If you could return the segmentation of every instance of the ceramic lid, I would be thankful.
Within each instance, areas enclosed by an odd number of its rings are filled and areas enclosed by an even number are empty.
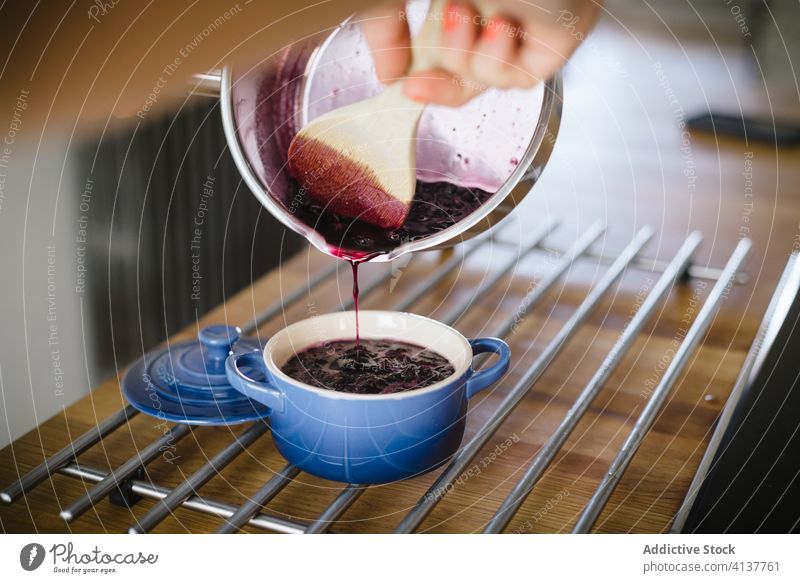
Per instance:
[[[228,383],[225,373],[225,361],[230,354],[262,350],[256,339],[240,337],[240,328],[222,325],[213,325],[202,329],[196,340],[174,344],[150,352],[134,364],[124,376],[121,387],[126,399],[136,408],[145,413],[168,421],[202,425],[226,425],[246,422],[266,417],[268,408],[246,397],[237,391]],[[243,371],[255,380],[264,380],[263,374],[256,370]]]

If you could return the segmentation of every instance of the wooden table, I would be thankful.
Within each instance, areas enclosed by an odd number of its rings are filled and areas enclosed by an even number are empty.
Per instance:
[[[703,105],[698,96],[724,106],[733,102],[728,77],[714,73],[720,57],[712,45],[691,46],[690,57],[665,34],[649,39],[646,52],[618,25],[606,21],[568,70],[564,124],[554,156],[535,193],[516,214],[517,222],[504,227],[499,237],[518,241],[546,219],[560,217],[563,225],[552,240],[568,245],[597,217],[609,222],[608,236],[598,242],[597,249],[617,252],[643,224],[652,224],[658,231],[645,254],[669,258],[688,232],[696,227],[707,235],[698,262],[720,266],[743,234],[754,239],[754,249],[748,264],[751,281],[734,289],[596,525],[599,532],[662,532],[667,530],[694,473],[789,252],[798,245],[800,153],[692,135],[689,155],[683,147],[673,93],[685,113]],[[421,530],[436,532],[473,532],[482,528],[603,359],[629,317],[646,272],[629,272],[478,456],[480,471],[461,482],[435,509]],[[645,404],[641,389],[656,372],[688,308],[696,281],[674,291],[616,372],[508,529],[529,532],[568,532]],[[123,532],[153,504],[145,499],[129,510],[104,501],[69,526],[58,517],[59,509],[82,494],[86,486],[74,479],[57,475],[11,506],[0,506],[0,523],[5,532]],[[511,373],[493,390],[470,404],[467,436],[480,426],[606,268],[581,260],[510,339],[515,360]],[[99,386],[94,392],[0,452],[0,482],[7,483],[125,404],[115,377]],[[208,314],[172,340],[189,337],[207,323],[243,324],[259,310],[302,284],[330,260],[309,249]],[[439,472],[412,480],[368,489],[332,530],[341,532],[390,532]],[[266,435],[201,490],[202,495],[239,505],[285,464]],[[549,264],[547,253],[528,257],[457,325],[466,335],[486,334],[512,310]],[[197,429],[177,445],[178,463],[170,465],[159,459],[147,467],[148,478],[161,485],[175,485],[229,442],[241,427]],[[457,275],[435,287],[412,311],[437,316],[471,291],[512,249],[493,246],[472,258]],[[301,521],[313,520],[338,493],[340,486],[301,473],[268,507],[271,513]],[[154,419],[141,415],[82,456],[80,461],[108,472],[162,433]],[[350,295],[348,274],[327,283],[259,329],[261,338],[296,320],[335,308]],[[385,286],[363,300],[363,307],[387,308],[433,270],[443,257],[437,252],[418,256],[406,267],[396,265],[392,290]],[[221,520],[181,508],[157,528],[155,532],[209,532],[217,527]],[[598,54],[619,60],[625,71],[613,73],[596,66]],[[513,444],[485,466],[479,461],[509,438]],[[385,267],[373,266],[364,270],[367,282]],[[743,172],[753,172],[750,192]],[[687,62],[701,70],[688,75]],[[765,103],[752,95],[749,103]]]
[[[734,328],[721,318],[641,448],[598,525],[601,531],[660,531],[666,529],[685,492],[714,421],[733,382],[757,320],[745,318]],[[461,532],[479,529],[494,511],[529,458],[547,438],[615,340],[631,309],[637,286],[646,275],[634,272],[625,277],[617,293],[604,304],[479,455],[475,471],[444,499],[425,524],[425,530]],[[538,516],[524,528],[533,531],[567,530],[596,485],[646,400],[640,394],[647,379],[654,375],[690,302],[691,287],[674,292],[664,311],[648,329],[592,407],[565,448],[510,526],[512,530]],[[561,324],[584,294],[584,285],[568,283],[596,277],[593,262],[587,261],[570,275],[510,339],[516,363],[509,377],[490,394],[471,403],[468,432],[474,432]],[[5,449],[0,460],[4,481],[41,461],[43,452],[52,452],[125,404],[115,379],[98,387],[91,395]],[[245,323],[260,308],[301,282],[326,261],[317,252],[300,255],[203,318],[199,326],[214,322]],[[415,480],[369,489],[346,514],[336,531],[387,532],[431,482],[436,473]],[[10,507],[0,509],[5,530],[64,531],[68,526],[58,518],[59,507],[82,495],[85,486],[73,479],[58,475]],[[267,481],[285,463],[265,436],[201,490],[204,496],[237,504]],[[178,463],[170,464],[159,458],[147,467],[148,478],[159,485],[175,485],[230,441],[239,428],[199,428],[177,445]],[[81,462],[107,471],[117,466],[163,432],[158,421],[141,414],[79,458]],[[337,485],[302,474],[268,507],[272,513],[302,521],[313,520],[338,492]],[[490,333],[501,312],[509,312],[527,290],[527,280],[520,274],[503,282],[487,300],[474,307],[459,327],[470,335]],[[332,310],[349,293],[347,276],[329,282],[259,330],[262,337],[310,313]],[[68,527],[78,532],[123,531],[152,504],[144,500],[129,510],[104,502]],[[415,311],[440,313],[478,285],[485,273],[466,269],[455,282],[451,279],[432,291]],[[433,269],[440,258],[437,253],[415,258],[398,279],[392,294],[383,289],[365,299],[365,308],[390,304]],[[181,509],[157,528],[158,532],[212,531],[219,520]],[[492,460],[492,451],[503,441],[512,445]],[[490,262],[496,263],[498,253],[511,251],[492,246]],[[195,334],[194,327],[172,340]]]

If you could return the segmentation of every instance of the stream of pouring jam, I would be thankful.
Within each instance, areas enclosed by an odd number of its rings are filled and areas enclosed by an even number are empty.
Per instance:
[[[356,349],[361,347],[360,339],[359,314],[358,300],[359,296],[358,279],[358,267],[360,262],[352,260],[350,260],[351,268],[352,268],[353,284],[352,292],[354,307],[356,321],[355,332],[356,335],[355,340]]]
[[[348,261],[352,265],[354,306],[356,317],[356,345],[360,340],[358,321],[358,267],[360,263],[389,252],[402,244],[432,235],[453,225],[470,214],[493,195],[482,190],[459,187],[446,182],[434,183],[417,182],[415,196],[408,216],[402,227],[392,230],[387,230],[366,222],[343,217],[328,211],[300,188],[296,181],[292,180],[292,201],[294,205],[294,216],[313,229],[323,237],[328,245],[330,253]]]

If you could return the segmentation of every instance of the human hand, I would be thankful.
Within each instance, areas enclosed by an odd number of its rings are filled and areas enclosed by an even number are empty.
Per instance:
[[[601,0],[541,0],[535,5],[513,0],[482,0],[480,8],[472,1],[452,0],[445,5],[441,28],[441,64],[438,68],[406,74],[411,63],[410,36],[405,12],[405,2],[395,1],[385,3],[360,15],[359,20],[374,58],[377,76],[384,84],[404,77],[404,94],[415,100],[454,106],[463,104],[488,88],[530,87],[548,78],[562,66],[588,33],[596,19]]]

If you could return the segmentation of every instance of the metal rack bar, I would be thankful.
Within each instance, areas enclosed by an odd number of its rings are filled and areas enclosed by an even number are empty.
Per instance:
[[[105,479],[95,485],[80,498],[60,512],[60,516],[69,523],[85,512],[110,493],[125,480],[131,477],[138,468],[145,465],[157,457],[161,452],[161,448],[172,442],[178,442],[191,432],[191,427],[183,424],[177,424],[158,439],[152,442],[146,447],[107,475]]]
[[[606,292],[623,273],[631,261],[640,251],[653,235],[652,228],[646,227],[638,232],[631,243],[624,249],[603,277],[592,289],[564,326],[558,332],[520,381],[514,386],[495,411],[471,439],[454,457],[451,463],[399,524],[394,532],[407,533],[415,530],[444,496],[458,477],[463,472],[508,416],[524,397],[572,336],[595,308],[600,304]]]
[[[360,288],[359,293],[359,299],[362,299],[367,296],[386,283],[391,279],[392,273],[390,269],[387,269],[386,272],[375,278],[366,285]],[[356,300],[352,297],[342,302],[340,310],[345,311],[353,308]]]
[[[251,497],[232,514],[216,531],[217,534],[222,534],[235,532],[247,524],[256,514],[260,512],[261,508],[271,500],[295,477],[299,474],[300,470],[292,464],[288,464],[271,479],[255,494]]]
[[[605,224],[600,220],[591,225],[582,235],[559,259],[553,268],[537,283],[535,287],[522,298],[519,309],[500,326],[494,333],[497,337],[506,338],[532,307],[536,306],[579,257],[585,256],[591,246],[605,231]]]
[[[490,239],[482,238],[459,254],[455,253],[443,263],[436,267],[436,271],[428,278],[420,282],[404,299],[393,305],[392,310],[402,312],[407,311],[415,304],[429,293],[431,289],[438,285],[458,267],[462,264],[467,256],[479,248]]]
[[[745,243],[741,242],[724,269],[699,268],[688,263],[699,242],[699,235],[692,233],[672,261],[643,258],[639,252],[653,234],[649,227],[643,228],[616,258],[590,250],[591,246],[606,229],[600,221],[591,225],[568,249],[560,249],[543,243],[556,224],[544,226],[513,260],[503,264],[476,291],[447,313],[443,321],[452,325],[465,313],[469,306],[487,294],[518,264],[521,256],[536,250],[558,254],[558,260],[523,298],[518,310],[502,323],[495,335],[505,337],[515,329],[531,307],[539,303],[579,257],[593,258],[611,266],[552,340],[483,426],[460,451],[428,491],[398,525],[396,532],[411,532],[417,528],[532,387],[621,275],[631,266],[663,274],[602,365],[569,412],[559,428],[534,459],[525,476],[516,486],[487,527],[487,533],[503,528],[543,473],[574,427],[565,426],[570,415],[577,414],[577,422],[628,349],[652,311],[683,272],[692,277],[719,280],[711,295],[724,283],[743,282],[747,278],[737,270],[744,256],[732,267],[732,261]],[[175,425],[169,434],[150,444],[115,470],[108,473],[74,463],[77,457],[139,412],[129,405],[97,425],[0,493],[0,501],[11,503],[55,472],[96,484],[93,488],[60,514],[70,522],[123,483],[132,493],[160,501],[131,528],[131,532],[148,532],[179,506],[226,519],[216,532],[233,532],[248,524],[261,529],[289,533],[326,533],[369,487],[350,483],[344,487],[322,513],[309,525],[267,514],[261,510],[290,483],[300,470],[289,463],[242,506],[202,498],[195,492],[269,429],[264,424],[253,425],[176,488],[161,487],[134,477],[134,472],[156,458],[163,443],[183,438],[192,428],[186,425]],[[314,274],[307,282],[261,311],[242,329],[246,334],[280,314],[289,305],[300,300],[328,279],[339,275],[345,263],[337,262]],[[464,262],[466,251],[446,260],[392,308],[396,310],[408,310]],[[361,289],[363,296],[377,289],[393,276],[388,269]],[[469,252],[490,241],[518,249],[519,243],[482,238],[470,244]],[[342,303],[342,309],[352,308],[352,299]],[[479,357],[474,364],[477,368],[483,360]],[[681,348],[690,340],[688,335]]]
[[[355,502],[366,489],[364,485],[348,484],[318,518],[307,527],[306,534],[319,534],[327,532],[335,521]]]
[[[79,455],[98,443],[102,438],[112,432],[139,412],[130,405],[115,413],[87,431],[69,444],[48,458],[0,493],[0,498],[5,504],[10,504],[48,478],[57,470],[67,465]]]
[[[81,454],[98,443],[106,436],[139,413],[137,409],[129,405],[113,414],[57,452],[0,493],[0,501],[10,504],[45,480],[58,470],[77,458]],[[273,318],[289,305],[298,301],[307,293],[338,272],[342,267],[342,262],[336,262],[317,273],[306,284],[299,286],[282,299],[275,302],[260,312],[248,323],[241,327],[243,333],[248,334],[255,330],[260,324]]]
[[[353,484],[349,484],[314,523],[315,532],[323,532],[330,528],[331,523],[345,512],[364,492],[366,488]],[[571,249],[570,259],[564,257],[553,272],[559,274],[545,279],[544,286],[548,289],[568,267],[571,262],[582,253],[604,232],[605,228],[602,221],[597,221],[589,228],[581,239],[575,243]],[[451,316],[441,320],[450,326],[473,302],[482,297],[511,270],[517,265],[520,256],[516,256],[513,260],[508,262],[491,277],[488,284],[483,286],[479,292],[472,297],[466,298],[451,311]],[[420,297],[443,279],[446,275],[463,261],[464,255],[450,258],[445,265],[446,273],[436,274],[431,278],[436,282],[425,281],[412,292],[411,298]],[[523,253],[526,254],[532,251],[553,231],[557,223],[550,223],[537,231]],[[413,304],[404,302],[401,306],[394,308],[399,311],[405,311]],[[484,241],[479,241],[472,249],[479,247]],[[479,367],[483,359],[476,361],[475,367]],[[537,297],[536,301],[544,296],[542,291]],[[513,322],[513,316],[508,322]]]
[[[538,282],[535,287],[524,296],[520,303],[520,309],[505,320],[503,324],[494,331],[493,335],[499,338],[506,339],[515,327],[520,324],[529,310],[537,305],[578,258],[583,256],[600,235],[605,232],[605,224],[601,221],[597,221],[591,225],[575,243],[561,256],[553,269],[549,270],[545,276]],[[485,361],[490,358],[490,354],[484,354],[477,357],[472,366],[477,369],[481,367]]]
[[[702,239],[701,233],[693,232],[685,241],[633,317],[625,328],[601,365],[571,407],[553,434],[545,443],[533,459],[525,473],[505,499],[484,529],[484,533],[500,533],[519,509],[580,421],[600,391],[629,350],[645,325],[677,280],[686,270]]]
[[[200,488],[231,462],[257,439],[269,431],[269,426],[263,422],[257,422],[244,431],[233,441],[187,479],[171,490],[167,496],[156,503],[145,515],[129,528],[130,534],[145,533],[151,530],[188,499]]]
[[[291,479],[281,480],[279,476],[275,476],[268,482],[260,492],[269,492],[271,496],[262,503],[257,506],[262,506],[279,494],[291,481]],[[375,278],[368,284],[362,287],[359,293],[359,298],[364,298],[386,283],[392,276],[391,270],[386,270],[386,272]],[[218,533],[234,532],[244,524],[235,525],[232,523],[248,519],[248,512],[253,513],[258,511],[248,507],[240,516],[237,512],[228,522],[217,530]],[[355,298],[349,298],[343,302],[340,309],[344,311],[352,308],[355,304]],[[293,478],[300,470],[293,468],[294,473]]]
[[[606,504],[641,443],[655,420],[672,388],[690,357],[702,340],[730,286],[734,283],[739,268],[749,252],[751,245],[750,239],[741,239],[734,250],[722,272],[721,277],[714,286],[667,369],[636,422],[628,437],[599,484],[573,529],[572,533],[586,533],[590,531]]]
[[[502,279],[508,275],[519,262],[521,258],[536,249],[551,231],[551,226],[548,224],[542,228],[538,229],[530,241],[504,264],[484,281],[474,293],[472,297],[467,299],[459,305],[455,306],[441,318],[441,321],[449,325],[455,325],[466,312],[470,306],[487,295]]]
[[[241,327],[242,334],[249,334],[256,330],[259,325],[272,319],[283,311],[288,306],[300,300],[302,297],[334,275],[338,274],[339,270],[343,267],[342,262],[336,262],[326,267],[312,276],[306,284],[297,287],[284,297],[277,300],[261,311],[249,322]]]
[[[765,313],[731,392],[719,417],[705,452],[687,492],[686,496],[674,518],[670,532],[679,534],[683,529],[702,486],[711,470],[724,436],[728,430],[737,406],[763,367],[763,359],[770,353],[777,334],[787,318],[792,302],[800,291],[800,252],[794,252],[789,259]]]
[[[699,279],[717,281],[722,275],[722,269],[718,268],[699,265],[690,265],[687,271],[687,276],[694,279]],[[667,269],[669,261],[650,257],[639,257],[632,262],[631,266],[640,269],[653,272],[662,272]],[[598,252],[589,251],[585,257],[589,259],[596,259],[599,263],[609,265],[616,259],[613,255],[609,255]],[[542,251],[559,255],[565,252],[561,247],[548,245],[540,247]],[[735,277],[736,284],[746,284],[749,280],[748,275],[744,272],[738,272]]]
[[[233,515],[236,510],[236,506],[207,499],[197,496],[193,496],[182,503],[182,507],[207,514],[224,518],[228,518]],[[304,532],[305,525],[263,513],[259,513],[250,520],[249,525],[272,531],[291,534]],[[89,482],[99,482],[106,478],[108,474],[79,464],[71,464],[58,470],[58,473],[74,478]],[[142,480],[132,480],[131,485],[131,491],[137,495],[151,499],[159,500],[169,495],[171,488],[162,487]]]

